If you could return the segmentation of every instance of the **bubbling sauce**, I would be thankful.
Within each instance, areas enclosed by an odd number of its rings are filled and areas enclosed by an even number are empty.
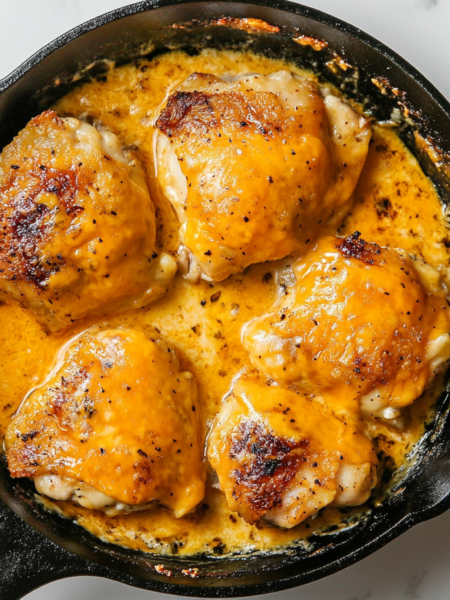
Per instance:
[[[165,297],[145,309],[117,314],[103,319],[85,319],[60,334],[49,334],[38,325],[31,314],[15,306],[0,304],[0,435],[4,431],[27,392],[44,379],[59,348],[70,338],[92,325],[156,327],[164,338],[175,348],[183,370],[191,370],[198,382],[202,424],[205,437],[235,374],[251,362],[241,343],[241,328],[247,321],[271,308],[278,295],[275,272],[290,262],[285,260],[255,265],[219,283],[200,282],[194,285],[177,276]],[[157,208],[158,240],[164,251],[175,253],[178,247],[178,223],[171,207],[158,200],[155,190],[153,132],[159,108],[169,93],[193,72],[211,73],[218,76],[254,72],[266,74],[285,69],[311,77],[292,65],[248,53],[205,50],[195,57],[176,51],[109,70],[106,78],[82,85],[60,100],[55,107],[59,115],[87,118],[115,133],[124,145],[135,148],[146,170],[150,189]],[[322,510],[314,520],[310,519],[288,531],[263,523],[251,525],[228,510],[222,493],[212,487],[211,469],[206,465],[209,475],[206,496],[196,511],[177,520],[167,509],[151,509],[126,515],[110,516],[67,503],[41,499],[45,506],[68,517],[106,541],[146,552],[191,555],[197,553],[222,554],[281,548],[298,540],[305,540],[314,531],[343,521],[367,508],[341,510],[331,507]],[[355,193],[355,204],[338,233],[346,236],[357,230],[368,240],[383,246],[398,247],[436,267],[445,280],[449,280],[450,246],[444,211],[434,187],[392,128],[375,124],[368,158]],[[403,430],[393,430],[382,424],[370,423],[366,428],[376,447],[398,468],[405,464],[406,457],[420,438],[439,391],[438,382],[405,411],[406,425]]]

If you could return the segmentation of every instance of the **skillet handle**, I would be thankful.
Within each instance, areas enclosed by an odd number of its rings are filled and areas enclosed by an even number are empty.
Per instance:
[[[70,576],[89,574],[89,562],[63,549],[44,537],[23,521],[0,500],[0,600],[18,600],[42,585]]]

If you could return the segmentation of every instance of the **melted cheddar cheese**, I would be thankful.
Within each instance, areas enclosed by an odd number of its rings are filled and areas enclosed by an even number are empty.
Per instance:
[[[289,258],[278,262],[255,265],[219,283],[200,282],[195,286],[177,276],[166,295],[148,307],[100,318],[86,317],[59,334],[48,334],[27,311],[12,305],[0,304],[0,386],[2,401],[0,409],[0,430],[3,434],[27,392],[45,379],[59,349],[74,336],[94,325],[110,328],[125,327],[155,327],[176,351],[182,371],[190,371],[197,382],[201,433],[205,438],[237,371],[252,364],[240,338],[243,325],[255,317],[271,310],[278,297],[279,289],[275,282],[277,275],[282,282],[287,266],[294,263]],[[76,88],[54,106],[60,117],[77,117],[87,113],[92,120],[117,135],[124,146],[132,147],[145,169],[152,198],[156,205],[156,234],[158,246],[174,255],[179,246],[179,222],[170,205],[157,194],[154,167],[154,124],[162,106],[174,89],[196,71],[220,76],[256,72],[268,75],[286,68],[300,75],[306,74],[281,61],[245,53],[205,50],[197,56],[176,52],[112,69],[104,81],[93,81]],[[392,129],[374,125],[367,161],[354,194],[355,204],[338,233],[347,236],[359,230],[365,239],[383,246],[403,249],[435,267],[446,280],[450,262],[447,227],[441,203],[431,183]],[[331,506],[320,512],[314,521],[307,521],[289,530],[280,529],[267,522],[252,526],[228,509],[222,492],[216,489],[210,472],[204,502],[195,512],[176,519],[170,509],[152,508],[143,512],[112,516],[67,502],[42,499],[45,505],[73,519],[97,536],[108,541],[148,552],[190,554],[197,552],[216,554],[237,551],[273,549],[306,538],[311,532],[332,524],[340,524],[344,517],[340,509]],[[419,439],[439,389],[439,380],[406,410],[403,430],[396,430],[382,422],[370,422],[364,428],[378,452],[383,451],[397,467],[403,465],[408,453]]]

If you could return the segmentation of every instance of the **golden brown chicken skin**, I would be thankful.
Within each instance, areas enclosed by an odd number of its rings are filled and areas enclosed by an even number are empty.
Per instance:
[[[113,513],[147,507],[151,502],[169,508],[179,517],[191,511],[203,499],[204,489],[196,385],[190,372],[181,372],[175,353],[155,331],[144,332],[125,328],[105,329],[96,327],[88,330],[62,350],[57,365],[46,381],[29,395],[6,432],[5,444],[9,469],[12,477],[31,477],[40,492],[58,500],[72,500],[88,508],[94,508]]]
[[[156,123],[157,182],[161,191],[173,204],[181,222],[182,256],[188,256],[190,278],[200,276],[220,281],[254,263],[279,259],[295,251],[303,253],[320,232],[336,230],[352,203],[351,196],[366,158],[371,132],[368,122],[341,100],[332,96],[322,97],[314,83],[285,70],[269,75],[247,75],[231,78],[195,73],[170,96]]]
[[[118,138],[109,132],[100,132],[90,125],[73,118],[60,119],[55,112],[47,111],[32,120],[0,155],[0,299],[17,301],[25,308],[29,309],[52,330],[57,330],[88,314],[102,313],[120,309],[140,308],[163,294],[176,269],[175,259],[157,249],[155,243],[155,219],[154,208],[140,167],[132,156],[122,151]]]
[[[238,512],[247,522],[252,523],[262,518],[284,528],[293,527],[330,503],[340,506],[359,505],[367,500],[376,482],[376,456],[370,440],[352,424],[331,415],[313,399],[279,386],[274,381],[266,381],[255,373],[243,373],[235,382],[216,419],[208,441],[208,458],[216,473],[230,510]]]
[[[320,240],[306,256],[292,265],[297,282],[279,301],[273,311],[255,319],[244,327],[243,341],[255,366],[278,382],[294,382],[310,392],[322,394],[336,411],[347,414],[349,410],[356,412],[361,404],[364,410],[389,419],[399,416],[398,409],[414,401],[450,357],[448,303],[437,271],[411,258],[403,251],[384,248],[364,241],[357,232],[345,239],[328,236]]]

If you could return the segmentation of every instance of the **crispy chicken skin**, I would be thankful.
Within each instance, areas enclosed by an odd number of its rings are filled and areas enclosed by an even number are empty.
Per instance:
[[[156,503],[172,510],[178,518],[194,509],[203,498],[204,490],[196,384],[190,372],[181,372],[175,353],[155,331],[144,332],[125,328],[105,329],[96,327],[90,329],[63,348],[56,366],[46,381],[29,395],[6,432],[5,445],[10,473],[14,477],[28,477],[34,480],[38,491],[58,500],[73,500],[86,507],[99,509],[112,513],[141,508]]]
[[[200,275],[218,281],[243,270],[249,264],[279,259],[295,251],[303,253],[319,232],[336,230],[352,203],[351,197],[366,158],[371,132],[368,122],[338,98],[329,95],[323,99],[314,83],[284,70],[267,76],[254,74],[224,78],[198,73],[192,75],[170,96],[157,121],[156,143],[157,181],[161,192],[172,202],[181,223],[182,256],[188,256],[189,276],[192,280]]]
[[[163,294],[176,269],[176,262],[171,256],[159,252],[155,245],[155,213],[141,168],[129,154],[121,150],[117,137],[108,131],[100,132],[89,124],[72,118],[60,119],[54,111],[47,111],[32,120],[0,155],[0,299],[17,301],[30,310],[54,332],[86,315],[142,307]]]
[[[208,442],[208,458],[216,472],[230,510],[238,512],[247,522],[253,523],[262,517],[280,527],[291,528],[330,503],[340,506],[362,504],[367,500],[376,482],[376,457],[370,440],[353,425],[331,415],[312,399],[279,386],[273,381],[267,382],[255,373],[243,373],[234,383],[232,389],[214,423]]]
[[[285,383],[293,382],[310,392],[323,395],[336,410],[346,411],[360,407],[376,416],[393,419],[400,415],[398,409],[414,401],[450,357],[448,303],[437,271],[411,258],[403,251],[384,248],[364,241],[357,232],[345,239],[328,236],[321,239],[308,254],[293,265],[296,283],[278,302],[273,311],[254,319],[243,328],[243,342],[249,353],[253,364],[268,376]]]

